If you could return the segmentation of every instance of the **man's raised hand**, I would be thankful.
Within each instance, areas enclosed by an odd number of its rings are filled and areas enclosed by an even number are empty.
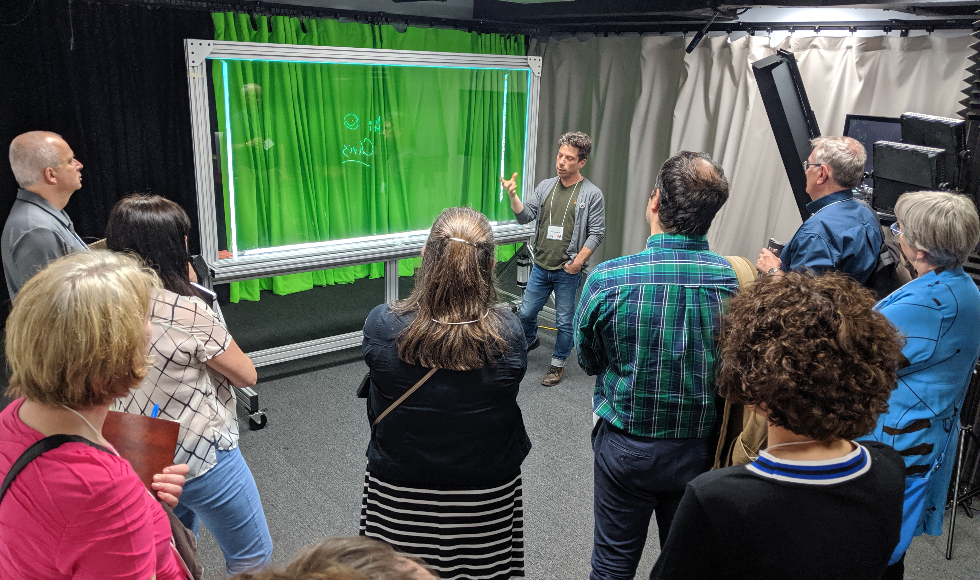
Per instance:
[[[509,180],[506,180],[502,177],[500,177],[500,182],[507,191],[509,196],[514,197],[516,196],[517,184],[516,182],[518,173],[517,175],[516,171]]]

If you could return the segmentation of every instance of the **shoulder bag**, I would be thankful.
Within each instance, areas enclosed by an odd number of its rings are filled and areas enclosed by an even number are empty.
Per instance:
[[[713,469],[750,463],[758,457],[759,450],[767,441],[768,422],[763,417],[741,405],[734,405],[726,400],[722,412],[722,421],[714,460]],[[739,284],[739,289],[743,290],[753,283],[757,277],[756,269],[747,258],[739,256],[725,256],[735,271]]]

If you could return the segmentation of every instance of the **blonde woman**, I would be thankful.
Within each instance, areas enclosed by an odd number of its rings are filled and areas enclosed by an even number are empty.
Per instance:
[[[147,317],[151,289],[159,285],[157,277],[129,257],[98,251],[66,256],[50,264],[21,287],[6,325],[6,354],[12,373],[7,394],[17,398],[0,413],[0,477],[6,477],[19,457],[34,444],[49,436],[66,435],[69,441],[37,457],[20,471],[0,501],[0,577],[40,579],[184,579],[172,548],[170,523],[161,506],[148,492],[128,462],[117,455],[100,431],[112,401],[137,386],[147,373],[148,322]],[[172,467],[153,478],[160,498],[176,506],[187,465]]]

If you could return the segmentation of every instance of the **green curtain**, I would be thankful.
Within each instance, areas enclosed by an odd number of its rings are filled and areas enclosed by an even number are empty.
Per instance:
[[[513,220],[506,194],[501,197],[498,180],[502,161],[507,174],[523,171],[528,76],[525,71],[461,69],[228,60],[210,60],[221,153],[221,174],[228,245],[245,250],[427,229],[443,208],[461,204],[481,211],[491,220]],[[333,21],[214,13],[215,40],[307,45],[509,55],[525,55],[524,37],[412,28],[401,34],[392,27]],[[384,276],[383,264],[377,263],[231,283],[231,300],[258,300],[262,289],[285,295],[325,284],[349,283],[359,278]],[[412,275],[419,258],[399,261],[399,275]],[[499,248],[498,259],[508,259],[514,252],[514,245]]]

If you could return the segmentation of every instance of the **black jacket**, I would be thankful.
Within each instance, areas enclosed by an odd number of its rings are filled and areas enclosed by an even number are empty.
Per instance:
[[[389,481],[443,487],[483,487],[508,480],[516,475],[531,446],[516,399],[526,368],[526,348],[522,326],[510,310],[502,310],[507,325],[503,332],[511,348],[491,365],[472,371],[451,371],[440,369],[373,429],[367,453],[369,472]],[[371,374],[371,386],[367,401],[367,415],[370,423],[430,370],[399,360],[396,337],[412,321],[412,315],[395,316],[384,303],[372,310],[364,325],[362,351]]]

